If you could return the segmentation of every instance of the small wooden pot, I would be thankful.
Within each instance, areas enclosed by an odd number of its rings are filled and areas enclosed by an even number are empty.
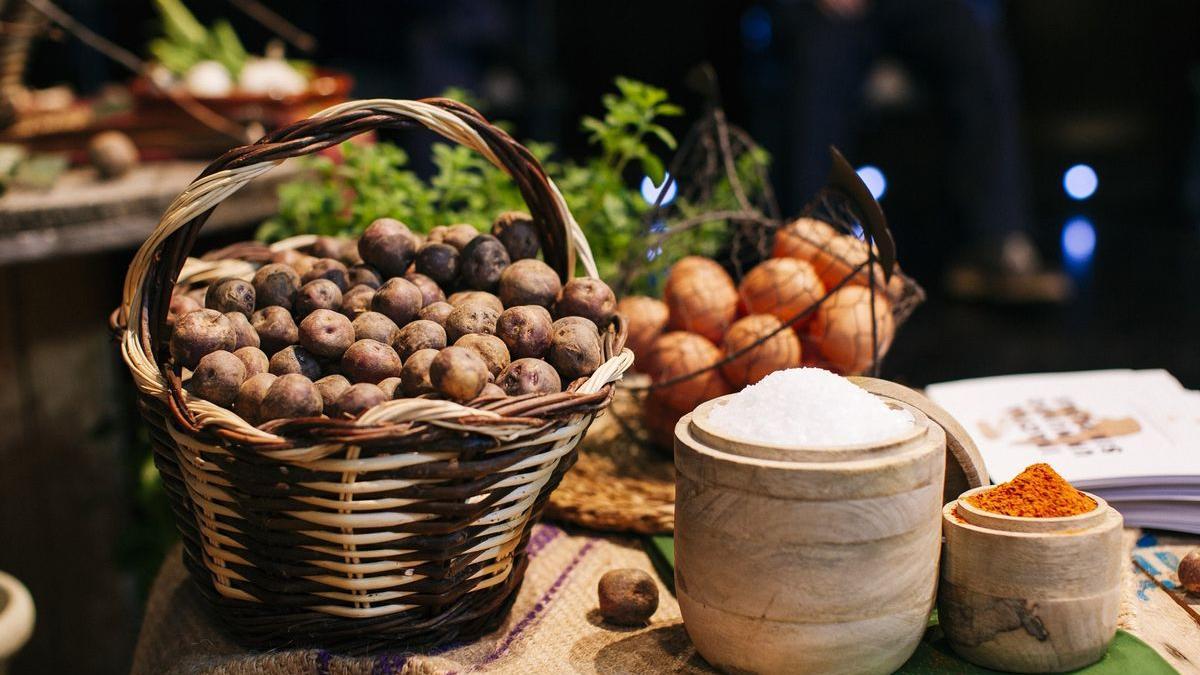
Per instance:
[[[899,668],[918,646],[934,602],[940,537],[939,512],[945,466],[945,432],[918,410],[883,397],[889,404],[910,411],[916,423],[910,433],[882,444],[828,448],[785,448],[760,445],[714,433],[707,415],[728,398],[724,396],[702,405],[677,423],[675,446],[677,477],[675,544],[676,591],[687,631],[699,653],[713,665],[727,672],[889,673]]]
[[[1097,503],[1095,510],[1075,516],[1048,518],[1014,517],[985,511],[969,504],[965,499],[991,487],[972,488],[942,509],[945,539],[938,597],[939,621],[953,650],[966,660],[993,669],[1017,672],[1062,672],[1080,668],[1101,659],[1115,633],[1120,603],[1123,559],[1121,540],[1123,518],[1102,499],[1088,494]]]

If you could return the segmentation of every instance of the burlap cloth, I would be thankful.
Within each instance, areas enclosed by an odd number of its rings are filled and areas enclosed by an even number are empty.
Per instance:
[[[572,533],[550,524],[537,525],[529,543],[530,565],[514,606],[502,628],[471,644],[452,645],[435,654],[389,653],[366,657],[344,657],[318,649],[251,653],[234,644],[205,613],[198,593],[185,573],[178,546],[167,558],[153,586],[134,657],[132,675],[178,674],[269,675],[288,673],[407,675],[478,672],[499,673],[555,673],[712,672],[694,650],[686,635],[675,598],[660,584],[660,606],[647,627],[637,629],[617,628],[604,624],[598,617],[596,587],[601,574],[613,568],[641,568],[658,579],[651,561],[637,540]]]

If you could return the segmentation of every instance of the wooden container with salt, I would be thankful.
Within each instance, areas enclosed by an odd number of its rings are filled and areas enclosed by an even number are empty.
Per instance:
[[[938,598],[939,621],[953,650],[965,659],[988,668],[1016,672],[1061,672],[1080,668],[1101,659],[1115,633],[1120,604],[1122,571],[1125,561],[1121,540],[1123,517],[1099,497],[1083,492],[1097,504],[1094,509],[1077,515],[1057,517],[1016,517],[979,509],[967,499],[992,487],[986,486],[967,491],[943,508],[945,541]]]
[[[909,431],[883,442],[823,447],[784,447],[752,442],[715,430],[709,415],[731,397],[712,399],[681,419],[676,427],[675,460],[677,471],[676,530],[676,590],[687,631],[702,657],[726,672],[889,673],[900,667],[918,646],[934,602],[941,531],[940,515],[947,440],[942,428],[917,409],[890,398],[879,396],[890,407],[907,411],[914,421]]]

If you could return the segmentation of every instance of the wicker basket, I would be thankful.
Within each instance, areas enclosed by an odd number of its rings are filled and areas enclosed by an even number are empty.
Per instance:
[[[591,377],[574,382],[565,392],[459,404],[425,397],[382,403],[355,420],[319,418],[274,421],[256,428],[232,412],[185,394],[179,372],[168,363],[166,316],[172,289],[182,270],[193,281],[215,274],[252,273],[254,265],[244,261],[202,261],[186,258],[200,228],[221,200],[286,159],[314,152],[373,129],[424,127],[479,152],[515,180],[540,230],[544,259],[566,280],[579,262],[588,275],[597,276],[590,249],[556,187],[527,150],[472,109],[444,98],[417,101],[369,100],[338,105],[221,156],[174,201],[131,264],[114,322],[123,354],[140,394],[140,410],[151,430],[156,460],[186,547],[186,564],[219,618],[239,642],[254,647],[319,646],[350,652],[438,645],[482,634],[501,621],[521,582],[526,561],[525,543],[550,493],[575,460],[576,447],[594,417],[611,399],[613,385],[633,362],[619,320],[604,333],[605,362]]]

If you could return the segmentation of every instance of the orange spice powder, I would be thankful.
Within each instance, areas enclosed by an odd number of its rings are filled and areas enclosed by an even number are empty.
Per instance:
[[[1096,506],[1096,502],[1072,486],[1047,464],[1039,463],[1030,466],[1010,481],[966,499],[970,504],[981,509],[1005,515],[1024,517],[1057,517],[1078,515],[1093,510]]]

